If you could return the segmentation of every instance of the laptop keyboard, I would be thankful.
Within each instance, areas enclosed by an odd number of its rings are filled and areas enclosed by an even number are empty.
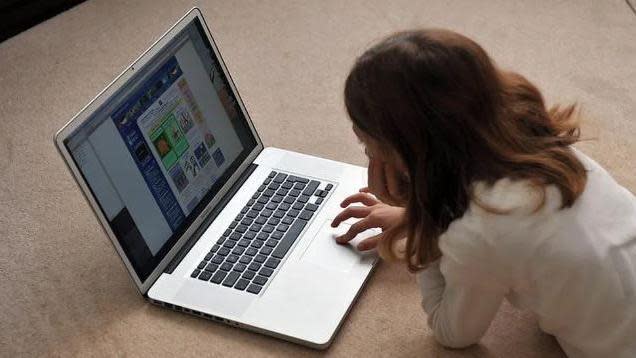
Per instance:
[[[274,273],[287,253],[320,206],[332,188],[333,184],[328,184],[321,190],[322,182],[293,175],[272,171],[245,206],[229,226],[192,273],[190,277],[254,294],[258,294]]]

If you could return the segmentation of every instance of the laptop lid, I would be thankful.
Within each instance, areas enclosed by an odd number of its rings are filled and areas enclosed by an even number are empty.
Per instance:
[[[199,10],[194,8],[180,20],[57,133],[56,144],[140,291],[145,293],[211,210],[263,148],[262,144],[224,64]]]

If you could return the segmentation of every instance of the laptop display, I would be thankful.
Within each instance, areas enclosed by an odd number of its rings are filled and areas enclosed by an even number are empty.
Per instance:
[[[203,209],[257,144],[234,94],[199,20],[195,19],[159,52],[157,56],[136,72],[127,84],[66,139],[64,143],[92,192],[111,228],[140,279],[144,281]]]

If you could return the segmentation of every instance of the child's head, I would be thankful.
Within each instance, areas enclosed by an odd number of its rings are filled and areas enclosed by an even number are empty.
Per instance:
[[[582,191],[586,180],[585,170],[568,147],[578,139],[578,129],[573,107],[546,109],[541,94],[534,85],[518,74],[500,71],[481,47],[473,41],[457,33],[443,30],[421,30],[397,33],[375,45],[358,58],[345,83],[345,104],[356,133],[372,155],[395,164],[409,180],[407,209],[409,232],[406,248],[410,268],[414,270],[439,257],[437,239],[453,220],[463,215],[472,199],[472,185],[479,180],[492,184],[500,178],[529,179],[538,186],[555,184],[561,192],[564,206],[570,206]]]

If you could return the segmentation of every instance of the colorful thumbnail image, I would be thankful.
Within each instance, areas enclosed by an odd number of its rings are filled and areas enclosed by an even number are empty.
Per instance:
[[[190,154],[188,154],[183,156],[180,162],[180,164],[188,178],[193,179],[198,175],[199,171],[200,168],[194,155]]]
[[[198,160],[201,167],[203,167],[207,164],[211,157],[208,151],[203,143],[201,143],[195,148],[194,152]]]
[[[191,128],[193,128],[194,124],[193,120],[188,110],[183,108],[182,107],[181,111],[177,114],[180,126],[183,132],[183,133],[187,133]]]
[[[218,148],[212,155],[213,158],[217,166],[218,167],[219,167],[224,163],[225,159],[223,153],[222,153],[220,148]]]
[[[172,179],[179,192],[182,192],[189,183],[189,182],[182,169],[180,165],[176,164],[169,172]]]
[[[165,168],[168,170],[177,162],[179,158],[188,148],[188,143],[183,134],[175,118],[174,114],[171,113],[166,116],[162,124],[156,129],[150,133],[150,138],[154,145],[160,157]]]

